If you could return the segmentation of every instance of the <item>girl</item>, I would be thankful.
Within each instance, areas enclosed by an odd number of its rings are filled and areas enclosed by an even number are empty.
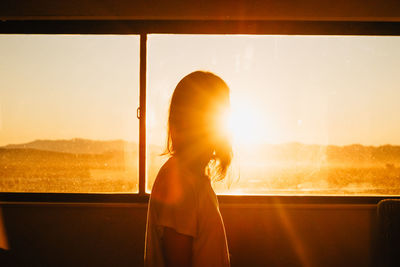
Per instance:
[[[191,266],[195,267],[230,266],[229,256],[225,231],[216,196],[211,186],[211,180],[218,180],[224,178],[232,157],[232,152],[229,135],[223,130],[221,116],[229,107],[229,89],[227,85],[220,77],[208,72],[196,71],[186,76],[178,83],[173,94],[170,105],[168,124],[168,139],[166,152],[170,157],[160,170],[153,186],[149,204],[147,222],[145,250],[145,266]]]

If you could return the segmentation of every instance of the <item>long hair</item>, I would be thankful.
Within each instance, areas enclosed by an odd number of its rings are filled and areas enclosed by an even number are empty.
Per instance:
[[[229,108],[229,87],[221,78],[210,72],[197,71],[189,74],[182,79],[177,85],[172,96],[170,105],[168,123],[168,136],[167,141],[166,154],[173,155],[178,157],[190,166],[192,170],[197,172],[201,175],[206,175],[215,180],[220,180],[224,178],[232,158],[232,149],[229,134],[221,128],[221,115],[225,110]]]

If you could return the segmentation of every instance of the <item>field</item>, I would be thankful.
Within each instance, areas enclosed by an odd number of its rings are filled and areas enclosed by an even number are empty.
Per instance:
[[[290,145],[278,145],[260,148],[249,151],[242,151],[235,157],[226,179],[221,182],[216,182],[214,186],[217,192],[225,194],[338,195],[400,195],[399,147],[366,147],[360,146],[346,147],[323,147],[292,144]],[[137,144],[131,144],[124,141],[95,141],[74,139],[74,141],[43,141],[21,146],[9,146],[0,148],[0,192],[57,192],[80,193],[132,193],[138,191],[138,157]],[[148,153],[148,190],[165,158],[160,156],[161,147],[150,146]]]
[[[137,167],[137,155],[132,154],[128,157],[122,152],[113,152],[101,154],[77,154],[43,151],[32,149],[2,149],[0,152],[0,191],[5,192],[53,192],[94,193],[125,192],[137,192],[138,188]]]
[[[310,166],[286,166],[263,168],[262,171],[263,175],[260,177],[260,170],[253,169],[254,175],[250,175],[242,174],[240,178],[236,176],[232,177],[228,177],[227,181],[217,186],[217,190],[226,194],[273,194],[320,195],[396,195],[400,194],[400,168],[374,167],[357,167],[329,166],[316,167]],[[246,177],[252,177],[248,180]]]

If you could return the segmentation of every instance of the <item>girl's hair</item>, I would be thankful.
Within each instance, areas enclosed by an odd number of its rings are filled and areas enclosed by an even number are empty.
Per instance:
[[[177,85],[172,96],[169,112],[167,145],[165,154],[173,155],[178,157],[190,166],[192,170],[197,172],[201,175],[205,174],[214,180],[219,180],[224,178],[232,158],[232,151],[229,134],[223,130],[221,116],[229,107],[229,87],[221,78],[210,72],[198,71],[189,74],[182,79]]]

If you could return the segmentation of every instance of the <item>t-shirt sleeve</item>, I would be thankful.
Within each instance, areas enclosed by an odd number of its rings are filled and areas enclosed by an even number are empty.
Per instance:
[[[157,195],[162,196],[155,200],[157,209],[157,214],[156,225],[162,232],[164,227],[168,227],[173,229],[178,233],[194,237],[197,237],[197,206],[196,195],[193,187],[188,182],[175,181],[172,183],[168,183],[162,188],[158,188],[163,190],[162,194]]]

